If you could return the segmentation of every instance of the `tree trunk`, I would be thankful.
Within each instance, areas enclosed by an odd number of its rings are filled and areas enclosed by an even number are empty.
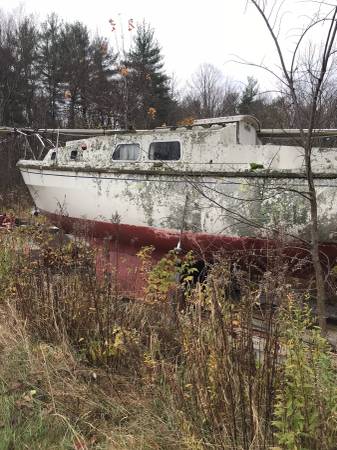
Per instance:
[[[313,175],[311,168],[311,147],[305,149],[305,160],[307,176],[308,187],[310,198],[310,203],[311,221],[310,225],[311,233],[311,253],[313,266],[315,275],[316,287],[316,299],[318,323],[321,329],[321,334],[325,337],[327,332],[326,315],[326,294],[323,270],[319,254],[319,241],[318,218],[317,198]]]
[[[327,332],[326,315],[326,293],[324,279],[324,275],[319,255],[319,242],[318,223],[317,204],[316,193],[313,197],[311,194],[310,204],[311,208],[311,248],[312,260],[315,274],[316,284],[316,297],[318,322],[321,329],[322,336],[325,336]]]

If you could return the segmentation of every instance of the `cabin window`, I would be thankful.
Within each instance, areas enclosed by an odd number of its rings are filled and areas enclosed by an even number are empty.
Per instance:
[[[113,160],[121,160],[123,161],[132,160],[134,161],[139,159],[140,155],[140,145],[135,143],[131,143],[133,144],[121,144],[117,145],[112,157]]]
[[[150,144],[149,153],[149,160],[179,160],[181,155],[180,142],[176,141],[170,141],[166,142],[154,142]]]
[[[72,150],[70,154],[70,160],[76,160],[78,155],[78,154],[77,150]]]
[[[56,158],[56,152],[55,151],[51,153],[51,159],[53,162]]]

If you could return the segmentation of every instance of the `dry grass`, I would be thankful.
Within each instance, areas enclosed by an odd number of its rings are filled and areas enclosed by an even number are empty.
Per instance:
[[[275,417],[275,405],[283,406],[277,395],[286,379],[280,350],[287,344],[286,329],[294,324],[292,316],[284,313],[297,300],[286,280],[284,272],[277,263],[257,281],[252,282],[247,272],[232,268],[230,261],[222,259],[210,270],[206,282],[190,288],[182,303],[179,289],[172,291],[173,283],[167,283],[166,264],[162,264],[148,277],[152,285],[150,300],[133,301],[118,297],[111,277],[97,278],[94,269],[95,252],[81,242],[52,244],[42,225],[29,229],[0,235],[0,287],[3,297],[0,313],[0,369],[2,421],[0,431],[0,449],[40,448],[45,449],[229,449],[237,450],[268,449],[277,443],[273,421]],[[171,295],[155,295],[155,287],[160,286],[161,271]],[[306,348],[300,338],[297,343],[306,362]],[[28,242],[39,244],[38,252],[32,252]],[[334,379],[336,372],[329,372],[329,379]],[[331,418],[330,410],[326,409],[325,417]],[[263,308],[259,303],[263,296]]]
[[[17,315],[14,309],[7,305],[1,312],[0,325],[1,366],[0,373],[1,386],[2,420],[0,432],[0,448],[45,448],[66,449],[71,448],[150,449],[163,448],[167,449],[186,448],[177,425],[174,421],[174,411],[170,411],[170,405],[164,403],[160,393],[153,387],[117,374],[110,374],[105,370],[84,365],[69,343],[65,341],[54,344],[34,340],[27,330],[27,326]],[[162,414],[171,416],[168,424],[164,421]]]

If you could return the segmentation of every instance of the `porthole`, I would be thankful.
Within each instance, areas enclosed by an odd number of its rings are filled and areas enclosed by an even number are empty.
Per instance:
[[[72,150],[70,156],[70,160],[76,160],[78,155],[78,154],[77,150]]]

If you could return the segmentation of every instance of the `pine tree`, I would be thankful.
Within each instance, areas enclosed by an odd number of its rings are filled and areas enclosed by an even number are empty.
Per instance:
[[[115,77],[117,72],[116,65],[117,55],[115,55],[109,47],[107,39],[103,38],[99,36],[95,36],[90,45],[89,50],[89,84],[87,88],[87,98],[90,105],[88,115],[91,127],[98,126],[108,126],[111,118],[118,115],[118,93],[118,82]]]
[[[38,73],[37,72],[37,54],[36,50],[38,39],[38,35],[35,23],[32,17],[28,16],[19,22],[17,34],[17,45],[18,49],[17,58],[17,67],[20,77],[19,92],[20,98],[20,102],[22,106],[22,111],[24,123],[31,126],[33,122],[34,99],[36,94]]]
[[[76,126],[87,126],[87,110],[88,106],[87,91],[89,83],[89,47],[90,45],[89,34],[86,26],[79,22],[71,24],[66,24],[61,33],[60,43],[62,50],[62,58],[61,62],[62,80],[64,96],[64,101],[66,108],[67,123],[68,127],[72,128]]]
[[[18,75],[16,71],[16,50],[17,48],[15,35],[16,31],[16,25],[13,18],[6,19],[2,16],[0,26],[0,95],[0,125],[9,124],[11,125],[18,124],[17,117],[13,117],[14,110],[16,92],[18,83]]]
[[[163,69],[164,65],[160,47],[154,37],[154,30],[144,22],[137,27],[137,32],[132,46],[126,58],[126,65],[129,70],[127,75],[128,91],[128,109],[129,115],[128,119],[132,124],[138,128],[146,128],[160,125],[167,121],[172,103],[169,94],[169,78],[165,73]]]
[[[2,19],[0,25],[0,55],[1,59],[0,70],[0,122],[12,125],[32,125],[33,108],[34,98],[37,86],[36,57],[37,33],[36,27],[33,18],[29,16],[17,19],[13,16],[9,16],[8,19]]]
[[[45,123],[38,126],[57,126],[60,101],[60,97],[63,96],[61,92],[62,71],[61,68],[62,55],[61,40],[61,33],[63,28],[63,24],[53,12],[41,26],[41,30],[39,40],[38,61],[39,71],[39,75],[41,86],[41,101],[45,99]]]
[[[259,93],[259,89],[258,82],[255,78],[248,76],[247,79],[247,84],[241,95],[241,100],[239,106],[239,110],[240,114],[254,114],[259,101],[256,98]]]

